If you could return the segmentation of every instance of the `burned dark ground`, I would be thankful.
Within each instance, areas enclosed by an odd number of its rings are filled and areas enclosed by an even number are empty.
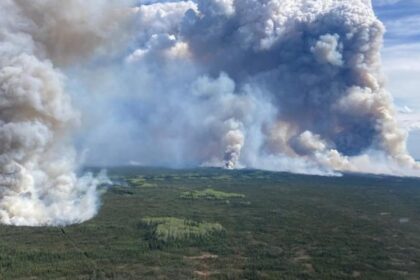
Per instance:
[[[180,170],[122,167],[109,170],[109,175],[115,183],[111,186],[104,186],[101,210],[96,218],[83,224],[58,228],[0,226],[0,279],[358,279],[418,279],[420,275],[420,183],[418,179],[377,176],[346,175],[342,177],[327,177],[307,176],[251,170],[194,169]]]

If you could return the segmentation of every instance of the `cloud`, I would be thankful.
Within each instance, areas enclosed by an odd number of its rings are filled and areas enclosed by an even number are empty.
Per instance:
[[[399,111],[398,118],[399,122],[400,122],[402,127],[403,127],[409,131],[416,131],[420,130],[420,114],[419,112],[407,111]]]
[[[416,110],[420,109],[417,104],[420,104],[419,90],[420,84],[418,78],[420,74],[420,50],[420,44],[403,44],[387,47],[383,51],[383,58],[384,70],[387,77],[387,86],[389,90],[393,95],[398,105],[403,106],[408,105]]]
[[[374,5],[378,6],[382,6],[393,5],[398,3],[402,0],[373,0]]]

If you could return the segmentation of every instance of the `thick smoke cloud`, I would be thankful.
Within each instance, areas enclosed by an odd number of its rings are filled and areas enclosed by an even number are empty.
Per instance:
[[[113,62],[103,68],[105,72],[119,72],[126,85],[116,87],[118,92],[124,92],[124,97],[114,95],[111,103],[104,102],[102,108],[111,108],[120,119],[107,122],[96,130],[105,132],[100,138],[92,131],[87,147],[119,147],[117,153],[121,162],[178,166],[215,165],[229,168],[248,167],[308,173],[330,174],[345,171],[416,175],[417,165],[406,150],[406,133],[397,126],[391,97],[385,88],[381,71],[380,51],[384,28],[374,14],[370,2],[365,0],[349,1],[327,0],[323,1],[225,0],[192,1],[148,1],[133,10],[136,29],[131,52],[125,56],[125,63],[117,66]],[[104,134],[111,129],[118,132],[122,140],[112,139],[112,143],[103,140]],[[94,162],[112,163],[102,156],[92,148],[91,153]],[[115,103],[122,105],[116,109]]]
[[[44,225],[61,225],[85,221],[96,214],[98,203],[96,188],[100,179],[88,175],[78,179],[75,173],[76,167],[75,152],[69,140],[69,134],[79,121],[79,113],[73,109],[69,96],[65,91],[65,76],[55,65],[65,66],[85,58],[104,42],[106,32],[111,32],[107,19],[116,16],[104,1],[56,1],[38,0],[34,1],[4,0],[0,2],[0,169],[0,222],[6,224],[33,226]]]
[[[96,215],[98,202],[96,187],[99,180],[91,177],[77,178],[76,151],[85,152],[87,163],[97,165],[140,164],[178,167],[193,166],[223,166],[227,168],[248,167],[316,174],[334,174],[345,171],[417,175],[418,166],[406,151],[406,133],[397,126],[391,95],[386,91],[381,71],[380,53],[384,28],[373,13],[370,0],[237,0],[143,1],[134,4],[129,1],[83,0],[62,1],[44,0],[5,0],[0,3],[0,150],[0,221],[7,224],[24,225],[58,225],[84,221]],[[76,136],[76,149],[72,145],[72,131],[77,125],[81,125]]]

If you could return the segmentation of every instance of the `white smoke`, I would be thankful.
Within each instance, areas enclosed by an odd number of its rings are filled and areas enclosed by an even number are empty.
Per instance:
[[[399,129],[391,96],[386,90],[381,71],[380,53],[384,28],[373,12],[370,0],[216,0],[174,1],[142,1],[136,8],[127,1],[83,0],[58,1],[50,0],[3,0],[0,4],[0,175],[0,221],[7,224],[24,225],[57,225],[81,222],[93,217],[97,211],[98,199],[96,188],[99,180],[92,177],[77,178],[76,152],[71,143],[72,130],[80,122],[84,131],[79,132],[78,142],[82,149],[89,149],[88,162],[94,164],[121,164],[132,162],[153,165],[187,166],[214,165],[230,168],[246,167],[319,174],[334,174],[345,171],[417,175],[418,166],[406,150],[406,131]],[[73,100],[83,114],[81,120],[71,103],[67,88],[74,89]]]
[[[380,52],[384,30],[382,23],[375,17],[370,1],[341,1],[335,0],[315,1],[263,0],[223,1],[217,0],[199,1],[169,1],[139,7],[136,16],[139,22],[138,49],[133,52],[128,61],[146,69],[147,74],[156,70],[156,83],[165,84],[165,91],[149,89],[162,106],[173,106],[173,102],[179,102],[181,107],[189,107],[188,114],[201,120],[188,134],[189,140],[177,142],[177,147],[183,146],[193,159],[207,163],[225,162],[225,167],[243,166],[300,172],[327,173],[338,171],[366,172],[415,175],[418,166],[406,150],[406,134],[397,124],[392,98],[386,90],[381,71]],[[210,81],[219,76],[231,81],[230,90],[199,81]],[[174,126],[181,127],[178,118],[190,124],[192,120],[182,111],[172,111]],[[192,102],[191,97],[200,87],[211,98]],[[253,106],[241,107],[240,113],[228,117],[225,112],[234,112],[238,102],[250,101]],[[196,148],[211,145],[212,139],[221,139],[207,154]],[[148,131],[154,126],[139,120],[137,124],[144,131]],[[174,73],[183,82],[166,84]],[[197,85],[192,92],[187,88],[182,88],[182,83],[191,83]],[[215,123],[227,124],[224,129],[212,129]],[[176,100],[167,101],[165,96],[175,93]],[[206,105],[213,109],[202,116],[203,109]],[[211,116],[213,122],[204,121]],[[162,115],[158,114],[154,117],[159,120]],[[208,142],[202,142],[203,135]]]
[[[370,1],[363,0],[349,1],[327,0],[323,1],[259,0],[226,1],[214,0],[198,1],[140,1],[144,4],[132,9],[133,23],[132,43],[118,55],[103,63],[99,69],[93,65],[75,78],[89,77],[89,83],[99,70],[113,81],[110,87],[101,86],[102,82],[95,82],[92,87],[101,93],[93,99],[86,98],[81,104],[87,120],[92,120],[85,145],[91,149],[90,156],[91,163],[116,164],[134,161],[149,165],[189,166],[208,165],[224,166],[228,168],[245,167],[281,170],[303,173],[334,174],[341,171],[385,173],[401,175],[416,175],[417,165],[406,150],[406,132],[398,127],[390,94],[386,91],[381,71],[380,52],[384,30],[382,23],[375,17]],[[106,137],[110,130],[119,135],[118,139]],[[92,110],[92,103],[98,104],[98,110]],[[105,116],[99,112],[108,112],[112,117]],[[103,149],[111,150],[106,154],[102,153]]]
[[[79,121],[79,115],[72,107],[69,95],[65,91],[66,76],[54,65],[63,66],[76,63],[86,58],[104,42],[106,34],[112,30],[107,19],[116,15],[105,1],[57,1],[37,0],[33,1],[13,0],[2,0],[0,4],[0,161],[0,222],[5,224],[30,226],[51,225],[63,225],[82,222],[91,218],[96,214],[99,202],[96,187],[101,180],[88,175],[81,178],[76,177],[76,161],[75,152],[69,140],[70,133]]]

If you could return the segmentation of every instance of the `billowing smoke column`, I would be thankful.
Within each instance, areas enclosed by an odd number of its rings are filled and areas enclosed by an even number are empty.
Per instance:
[[[78,178],[75,173],[75,152],[69,141],[69,133],[78,122],[79,114],[73,110],[69,97],[64,90],[65,77],[54,65],[65,65],[87,57],[102,40],[100,27],[105,25],[104,16],[100,13],[106,13],[105,1],[66,1],[47,1],[1,0],[0,5],[0,222],[5,224],[30,226],[53,225],[63,225],[85,221],[96,215],[98,203],[96,188],[99,180],[89,176]]]
[[[384,28],[373,12],[370,1],[364,0],[235,0],[200,0],[194,1],[168,1],[140,6],[134,10],[138,23],[138,47],[125,61],[130,65],[145,69],[151,79],[166,86],[165,91],[150,89],[153,99],[159,99],[159,106],[172,106],[177,101],[183,109],[168,110],[168,114],[173,114],[172,121],[179,125],[179,133],[185,137],[177,147],[183,147],[199,161],[205,164],[216,164],[223,161],[227,168],[242,166],[310,173],[328,173],[338,171],[347,171],[402,174],[415,174],[417,166],[406,150],[406,134],[397,127],[391,96],[385,90],[381,70],[380,52]],[[141,131],[152,131],[150,124],[138,120]],[[163,118],[161,112],[155,114],[155,119]],[[198,125],[189,115],[200,120]],[[174,77],[181,82],[173,83]],[[194,84],[189,89],[185,84]]]
[[[83,126],[76,140],[82,148],[90,149],[87,158],[90,164],[123,164],[130,161],[150,165],[191,166],[223,166],[227,168],[249,167],[305,173],[328,174],[346,171],[417,175],[418,166],[406,151],[406,134],[398,128],[390,95],[386,92],[381,72],[380,53],[384,28],[373,13],[370,0],[236,0],[146,1],[135,7],[127,1],[84,0],[1,0],[0,9],[0,223],[17,225],[62,225],[84,221],[96,215],[98,202],[97,189],[98,180],[89,176],[77,178],[75,150],[70,142],[72,129],[79,123]],[[74,90],[73,101],[82,112],[83,122],[73,108],[67,91],[68,87]]]

